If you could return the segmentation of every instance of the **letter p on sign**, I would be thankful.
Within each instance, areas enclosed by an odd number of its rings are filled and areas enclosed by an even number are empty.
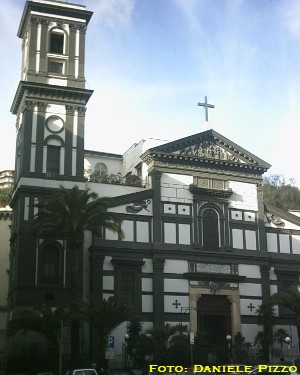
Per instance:
[[[114,349],[114,336],[108,336],[107,339],[107,348]]]

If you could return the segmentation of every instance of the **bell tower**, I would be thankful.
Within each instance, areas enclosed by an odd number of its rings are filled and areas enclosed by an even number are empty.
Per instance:
[[[85,89],[84,65],[85,35],[88,23],[92,15],[84,6],[71,4],[65,2],[44,0],[33,0],[26,3],[17,35],[22,39],[22,68],[21,79],[11,109],[12,113],[17,115],[17,135],[15,176],[16,182],[24,177],[61,180],[83,180],[84,128],[85,106],[93,91]]]
[[[11,312],[17,307],[30,306],[50,301],[53,305],[68,301],[69,293],[68,257],[63,239],[38,239],[28,231],[29,223],[36,213],[34,205],[41,196],[57,189],[62,185],[69,189],[76,184],[84,189],[84,128],[86,105],[93,91],[85,89],[85,39],[87,27],[92,15],[84,6],[56,0],[27,0],[24,9],[17,35],[22,39],[22,57],[21,78],[10,111],[17,116],[16,125],[17,132],[15,166],[15,185],[12,203],[13,213],[11,248],[11,265],[9,298]]]

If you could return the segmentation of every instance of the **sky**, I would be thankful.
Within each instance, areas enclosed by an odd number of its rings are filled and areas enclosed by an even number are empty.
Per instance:
[[[67,2],[83,4],[94,13],[86,33],[86,88],[95,90],[87,106],[85,130],[85,149],[122,154],[134,143],[150,138],[172,141],[207,129],[204,109],[196,104],[204,101],[205,95],[215,108],[209,110],[209,126],[224,136],[272,165],[268,174],[282,174],[288,182],[292,178],[300,188],[300,141],[300,0],[75,0]],[[25,0],[2,0],[1,24],[0,45],[2,53],[0,76],[0,114],[1,124],[0,169],[14,168],[15,130],[16,117],[9,112],[21,74],[21,40],[16,35]]]

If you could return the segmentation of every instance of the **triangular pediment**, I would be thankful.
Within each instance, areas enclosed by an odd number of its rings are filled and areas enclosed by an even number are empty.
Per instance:
[[[213,130],[209,130],[204,132],[187,137],[150,149],[142,155],[142,159],[149,164],[152,160],[167,160],[169,165],[173,161],[177,163],[188,164],[208,164],[220,167],[236,167],[249,170],[254,170],[260,174],[264,173],[271,165],[241,147],[220,134]]]

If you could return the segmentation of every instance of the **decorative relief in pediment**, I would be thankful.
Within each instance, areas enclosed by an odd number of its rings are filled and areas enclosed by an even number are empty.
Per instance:
[[[218,145],[215,144],[210,141],[206,141],[204,142],[190,146],[184,149],[182,149],[177,152],[179,155],[186,156],[196,157],[208,159],[222,160],[227,161],[225,160],[236,162],[244,163],[244,161],[228,151]]]

